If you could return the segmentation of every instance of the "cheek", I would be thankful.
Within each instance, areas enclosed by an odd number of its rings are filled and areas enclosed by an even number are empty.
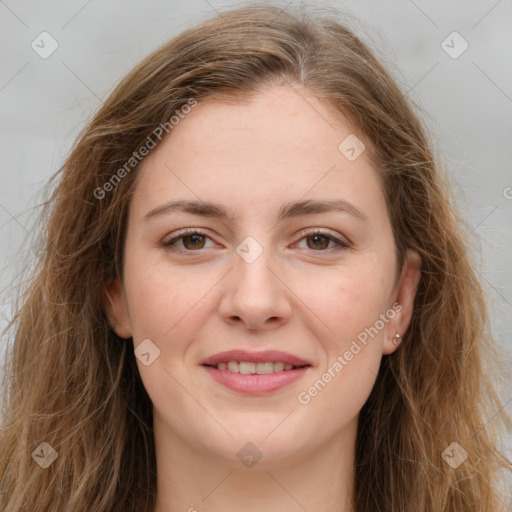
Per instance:
[[[125,279],[127,294],[129,298],[130,316],[135,339],[152,336],[162,339],[172,337],[175,330],[179,328],[181,324],[190,324],[190,320],[202,311],[202,299],[215,282],[213,273],[192,270],[184,266],[175,265],[171,266],[160,258],[152,260],[142,253],[139,258],[135,252],[130,260],[126,261]]]
[[[391,276],[385,272],[384,261],[377,258],[362,258],[356,264],[343,266],[332,270],[319,272],[314,277],[302,278],[299,287],[301,291],[301,299],[315,312],[319,325],[323,325],[322,330],[328,335],[319,338],[324,340],[329,353],[333,351],[344,351],[347,345],[362,332],[373,325],[386,310],[392,285]]]
[[[360,411],[367,399],[375,383],[382,356],[382,344],[386,330],[380,323],[375,327],[387,307],[386,295],[389,283],[381,277],[376,269],[369,270],[367,266],[365,271],[338,272],[337,277],[318,281],[325,286],[316,291],[310,298],[320,318],[317,333],[327,331],[319,324],[326,324],[329,328],[329,335],[318,336],[326,356],[312,380],[305,383],[297,398],[309,418],[314,418],[315,429],[322,431],[324,436],[334,435],[341,425],[347,425]]]
[[[389,304],[388,300],[394,277],[389,271],[393,263],[392,259],[373,256],[361,259],[360,265],[350,265],[321,280],[312,300],[322,321],[329,326],[330,334],[321,339],[327,356],[314,381],[308,383],[298,401],[310,410],[314,417],[332,419],[333,433],[336,425],[345,424],[358,413],[366,401],[374,385],[382,357],[382,345],[386,331],[387,322],[382,320],[382,314],[387,321],[395,315],[387,315]]]
[[[172,268],[164,263],[155,261],[148,263],[147,257],[143,265],[138,261],[137,254],[133,252],[131,259],[127,259],[125,269],[126,292],[129,298],[130,318],[135,349],[143,340],[149,339],[156,346],[158,355],[148,366],[139,359],[135,360],[146,391],[158,410],[167,412],[175,410],[186,411],[190,414],[198,414],[197,406],[183,390],[182,384],[187,379],[187,350],[192,340],[197,339],[200,335],[200,330],[210,314],[207,291],[218,281],[212,273],[204,272],[191,272],[189,268],[176,266]],[[172,423],[177,421],[170,416],[167,422]]]

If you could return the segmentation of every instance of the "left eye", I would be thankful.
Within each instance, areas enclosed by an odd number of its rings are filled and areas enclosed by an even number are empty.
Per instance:
[[[305,235],[301,240],[306,240],[306,244],[308,249],[315,251],[323,251],[329,248],[330,243],[334,243],[334,247],[343,248],[347,248],[348,244],[332,236],[322,232],[313,232]]]

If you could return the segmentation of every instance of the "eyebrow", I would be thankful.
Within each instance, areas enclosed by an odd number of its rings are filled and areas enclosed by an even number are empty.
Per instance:
[[[278,215],[278,222],[291,218],[307,215],[334,212],[346,213],[364,222],[368,222],[368,217],[361,211],[349,202],[341,199],[335,200],[308,200],[288,203],[280,208]],[[221,205],[206,201],[186,200],[177,200],[168,202],[153,209],[144,216],[144,223],[155,217],[175,212],[191,214],[206,217],[230,220],[232,219],[225,207]]]

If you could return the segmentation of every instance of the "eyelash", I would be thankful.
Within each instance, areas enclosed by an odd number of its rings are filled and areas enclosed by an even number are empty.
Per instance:
[[[196,255],[203,249],[194,250],[180,249],[172,246],[179,240],[188,236],[197,235],[207,238],[210,238],[207,233],[199,229],[194,228],[192,229],[184,229],[179,231],[175,236],[168,240],[165,240],[162,244],[165,248],[179,254],[188,255]],[[298,240],[300,241],[306,238],[321,235],[336,243],[338,247],[333,249],[335,252],[344,250],[350,247],[349,243],[341,240],[323,231],[317,229],[309,232],[301,232],[302,237]],[[310,251],[318,253],[332,252],[333,248],[330,249],[324,249],[320,250],[308,249]]]

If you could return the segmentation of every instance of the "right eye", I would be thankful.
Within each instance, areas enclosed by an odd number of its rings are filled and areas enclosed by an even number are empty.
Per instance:
[[[205,248],[206,239],[210,239],[203,231],[196,229],[190,229],[181,230],[167,238],[162,243],[163,246],[168,249],[175,252],[185,254],[194,254]],[[182,247],[178,247],[181,242]]]

